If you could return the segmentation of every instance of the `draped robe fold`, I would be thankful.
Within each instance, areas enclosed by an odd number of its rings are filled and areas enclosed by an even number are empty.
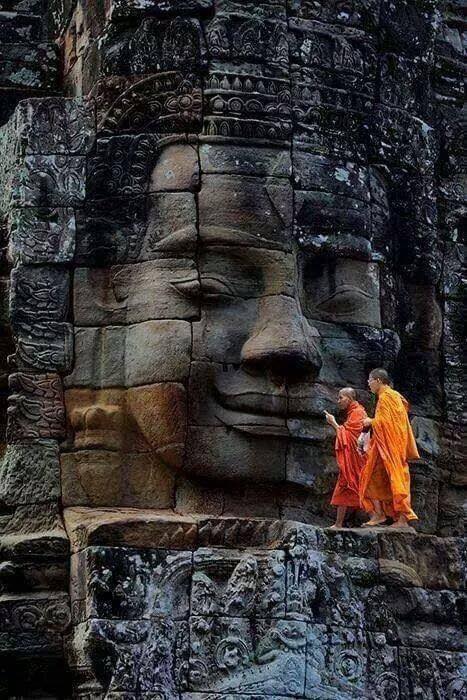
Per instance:
[[[368,512],[374,511],[372,500],[380,500],[386,515],[396,519],[403,513],[409,521],[418,519],[411,507],[409,466],[407,460],[420,458],[408,416],[409,404],[398,392],[387,386],[379,393],[375,416],[372,422],[372,434],[367,459],[360,478],[360,499],[362,507]]]
[[[349,404],[345,423],[338,427],[335,444],[336,458],[339,468],[339,476],[331,500],[332,506],[360,507],[359,490],[359,484],[360,474],[366,458],[360,454],[357,448],[357,439],[361,432],[366,414],[364,407],[356,401]]]

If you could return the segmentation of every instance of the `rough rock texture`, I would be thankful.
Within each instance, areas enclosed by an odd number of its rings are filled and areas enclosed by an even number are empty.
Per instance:
[[[0,696],[96,699],[233,700],[361,698],[461,698],[466,692],[461,633],[465,473],[463,360],[465,187],[465,154],[462,150],[465,13],[459,0],[47,0],[0,0],[0,437]],[[369,368],[384,365],[411,404],[411,416],[422,459],[410,466],[418,533],[330,531],[329,497],[336,478],[332,431],[323,421],[323,410],[334,410],[337,388],[353,384],[370,411],[374,410],[365,384]]]

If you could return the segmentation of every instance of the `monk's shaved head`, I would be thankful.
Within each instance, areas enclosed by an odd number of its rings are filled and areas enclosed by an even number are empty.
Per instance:
[[[351,387],[345,387],[341,389],[339,393],[346,396],[352,400],[356,400],[357,396],[355,389]]]
[[[370,378],[375,380],[379,380],[383,384],[389,384],[390,382],[389,376],[387,371],[383,368],[374,368],[370,373]]]

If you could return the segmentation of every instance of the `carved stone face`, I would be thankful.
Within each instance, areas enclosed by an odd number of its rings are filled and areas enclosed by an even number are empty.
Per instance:
[[[111,474],[113,497],[125,505],[165,507],[171,506],[175,473],[197,480],[248,482],[286,482],[308,488],[321,499],[333,478],[332,432],[324,422],[323,410],[334,410],[338,387],[351,385],[365,389],[368,369],[393,360],[398,347],[396,334],[381,329],[379,265],[372,258],[369,229],[369,174],[363,169],[343,168],[318,155],[295,161],[295,180],[304,188],[294,191],[289,151],[277,146],[247,147],[205,138],[198,146],[176,143],[162,149],[152,170],[144,226],[129,261],[104,268],[78,268],[74,274],[75,368],[67,380],[66,403],[73,451],[63,457],[65,480],[71,486],[70,503],[79,498],[72,475],[79,471],[84,492],[100,492],[99,505],[107,505],[109,490],[95,489],[88,481]]]

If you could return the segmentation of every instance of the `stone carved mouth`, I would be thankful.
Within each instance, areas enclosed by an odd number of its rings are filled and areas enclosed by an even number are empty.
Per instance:
[[[306,398],[302,400],[302,406],[298,407],[292,399],[292,407],[286,395],[276,395],[252,392],[238,393],[228,393],[215,388],[216,406],[215,414],[218,420],[226,426],[240,432],[256,436],[287,438],[309,442],[321,442],[328,438],[327,432],[324,428],[323,409],[330,409],[331,403],[323,394],[320,388],[308,392]]]

